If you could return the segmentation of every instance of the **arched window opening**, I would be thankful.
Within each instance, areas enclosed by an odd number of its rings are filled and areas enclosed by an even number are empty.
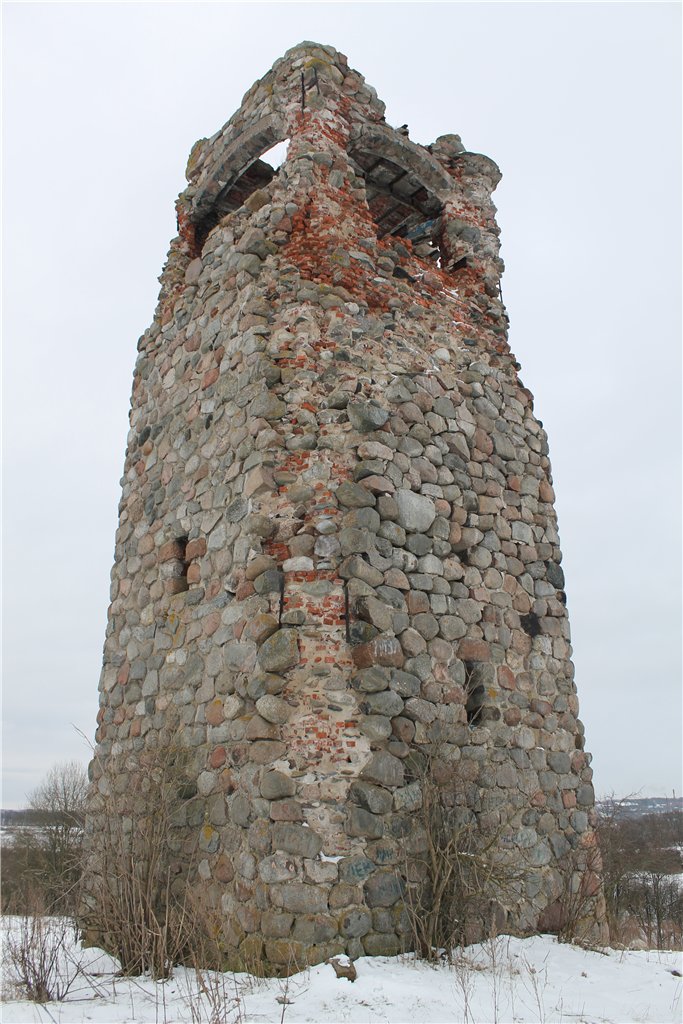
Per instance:
[[[278,141],[265,150],[246,167],[235,179],[224,186],[216,197],[210,209],[195,225],[195,239],[197,252],[200,252],[211,230],[228,214],[240,208],[255,192],[268,186],[278,172],[286,157],[289,138]]]
[[[440,245],[441,203],[422,183],[416,173],[403,167],[385,155],[380,155],[376,150],[368,151],[357,149],[350,155],[365,180],[367,201],[380,239],[389,237],[404,238],[411,242],[413,251],[420,258],[430,260],[440,266],[442,254]]]
[[[290,139],[286,139],[277,142],[261,155],[260,160],[269,165],[277,172],[286,159],[287,151]]]

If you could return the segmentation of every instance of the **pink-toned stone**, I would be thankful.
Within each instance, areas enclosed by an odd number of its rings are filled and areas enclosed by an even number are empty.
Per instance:
[[[504,711],[503,718],[506,725],[515,726],[519,724],[521,720],[521,712],[519,708],[515,707],[510,707]]]
[[[206,616],[203,621],[203,632],[207,637],[213,635],[220,626],[221,624],[221,616],[219,612],[215,611]]]
[[[284,799],[271,802],[270,809],[270,818],[274,821],[283,821],[298,822],[303,820],[303,815],[301,806],[296,800]]]
[[[377,494],[393,494],[396,489],[394,484],[386,477],[378,475],[372,475],[362,479],[362,485],[372,493]]]
[[[187,542],[185,557],[188,561],[196,558],[201,557],[206,553],[207,545],[205,538],[198,538]]]
[[[172,560],[182,560],[184,556],[184,548],[178,541],[174,540],[166,543],[160,547],[158,557],[160,562],[164,562]]]
[[[213,869],[213,875],[216,880],[222,883],[229,883],[234,877],[234,869],[231,860],[223,853],[218,859]]]
[[[202,380],[202,389],[206,389],[211,385],[218,379],[219,375],[219,368],[214,368],[206,372]]]
[[[551,503],[555,501],[555,493],[553,487],[547,480],[543,479],[540,483],[539,488],[539,497],[541,501]]]
[[[205,717],[208,724],[215,726],[220,725],[224,720],[223,702],[219,697],[206,706]]]
[[[245,600],[255,593],[254,587],[251,581],[247,580],[243,580],[238,585],[235,592],[235,596],[236,600],[241,601]]]
[[[211,753],[209,757],[209,766],[214,769],[220,767],[225,763],[227,756],[225,747],[221,746],[217,746]]]
[[[515,681],[515,677],[511,670],[505,664],[498,667],[497,673],[498,683],[503,689],[514,690],[516,686]]]
[[[268,637],[278,630],[278,622],[276,618],[269,614],[259,614],[246,623],[246,628],[245,632],[247,636],[258,644],[262,643]]]
[[[458,643],[458,657],[464,661],[489,662],[491,657],[489,646],[485,641],[465,638]]]
[[[406,596],[406,604],[410,615],[415,615],[428,612],[430,607],[428,595],[421,591],[411,590]]]
[[[359,668],[377,665],[391,667],[402,667],[405,657],[401,646],[395,637],[379,636],[354,648],[353,655],[354,664]]]

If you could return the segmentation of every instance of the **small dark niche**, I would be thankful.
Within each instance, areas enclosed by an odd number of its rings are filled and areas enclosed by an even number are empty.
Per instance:
[[[189,590],[188,573],[188,564],[186,552],[189,537],[186,535],[180,537],[176,538],[177,552],[177,556],[174,567],[175,591],[181,592]]]
[[[532,638],[541,634],[542,632],[540,621],[538,616],[533,611],[521,616],[520,617],[520,623],[524,631]]]
[[[481,675],[477,662],[465,661],[465,687],[467,699],[466,704],[467,724],[474,727],[481,721],[485,695],[485,687],[481,679]]]

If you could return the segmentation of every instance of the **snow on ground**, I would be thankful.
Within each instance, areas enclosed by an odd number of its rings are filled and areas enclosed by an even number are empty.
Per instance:
[[[118,963],[100,950],[80,950],[69,932],[63,932],[62,972],[77,963],[83,968],[64,1001],[41,1005],[17,998],[6,963],[3,968],[2,1022],[24,1024],[39,1022],[117,1024],[270,1024],[345,1022],[352,1024],[457,1024],[483,1024],[487,1022],[544,1022],[548,1024],[624,1024],[631,1022],[662,1024],[681,1021],[681,953],[650,951],[589,951],[558,943],[553,936],[539,936],[523,940],[504,936],[463,950],[454,965],[431,966],[410,956],[356,960],[357,980],[338,979],[330,965],[319,965],[287,979],[258,979],[245,975],[205,973],[200,980],[193,970],[176,969],[169,981],[155,983],[146,978],[117,977]],[[4,919],[4,927],[16,933],[18,919]]]

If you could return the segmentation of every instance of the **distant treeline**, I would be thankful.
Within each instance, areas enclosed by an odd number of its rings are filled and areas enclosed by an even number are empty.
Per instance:
[[[4,809],[0,810],[0,827],[38,827],[53,826],[62,824],[65,818],[64,812],[29,808],[20,810]],[[74,813],[70,811],[69,818],[73,821]]]

